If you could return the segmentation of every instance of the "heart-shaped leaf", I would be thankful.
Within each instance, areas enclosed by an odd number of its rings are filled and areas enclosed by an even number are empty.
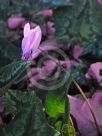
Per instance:
[[[67,83],[66,83],[61,87],[55,90],[51,91],[49,91],[46,97],[45,103],[45,107],[46,111],[50,116],[55,118],[56,117],[60,115],[61,113],[65,113],[65,104],[66,92],[68,92],[68,90],[73,78],[74,77],[70,76],[67,81]]]
[[[53,136],[59,136],[59,135],[48,123],[46,119],[43,111],[44,111],[43,107],[40,101],[36,96],[34,92],[34,91],[27,92],[23,92],[19,91],[10,90],[7,92],[10,97],[11,101],[13,101],[15,106],[17,110],[17,114],[16,114],[14,119],[7,125],[2,128],[0,128],[0,135],[3,136],[48,136],[46,135]]]
[[[102,35],[102,26],[101,28],[102,21],[102,17],[101,19],[102,13],[102,8],[97,1],[98,0],[83,0],[83,3],[82,0],[73,0],[73,4],[70,6],[61,7],[56,8],[54,12],[54,17],[56,32],[56,38],[60,41],[64,43],[70,44],[79,41],[84,44],[90,41],[94,41],[97,37],[97,36]]]
[[[16,61],[18,62],[14,62],[8,65],[6,65],[6,66],[1,68],[0,71],[0,94],[3,93],[4,89],[6,91],[18,77],[24,72],[31,63],[28,61]]]

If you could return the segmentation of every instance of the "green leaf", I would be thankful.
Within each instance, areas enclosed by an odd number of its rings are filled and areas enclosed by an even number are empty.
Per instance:
[[[97,36],[98,35],[102,36],[102,26],[101,28],[102,21],[102,17],[101,19],[102,13],[102,8],[98,3],[96,0],[84,0],[82,3],[82,0],[73,0],[73,4],[70,6],[63,7],[57,8],[55,9],[54,14],[54,19],[56,31],[56,38],[60,41],[64,43],[64,42],[68,44],[69,43],[73,43],[77,41],[82,42],[84,44],[90,40],[93,41]]]
[[[75,129],[71,126],[70,126],[67,124],[66,124],[62,127],[61,136],[75,136]]]
[[[10,62],[18,58],[20,58],[20,51],[21,53],[20,49],[11,44],[11,43],[4,38],[2,37],[0,37],[0,66],[2,66],[9,63]]]
[[[40,101],[36,96],[34,92],[34,91],[27,92],[23,92],[19,91],[10,90],[7,92],[10,97],[10,98],[14,103],[15,101],[15,106],[17,110],[17,113],[14,119],[7,125],[2,128],[0,128],[0,135],[3,136],[47,136],[49,133],[49,136],[59,136],[59,135],[48,123],[46,119],[44,114],[44,110],[42,105]]]
[[[72,81],[73,77],[69,77],[71,78],[68,78],[67,83],[61,87],[55,90],[51,91],[49,91],[46,97],[45,103],[45,107],[46,111],[50,116],[55,118],[60,115],[60,114],[65,113],[65,100],[66,92],[69,90],[67,90],[69,87]]]
[[[5,115],[12,114],[12,113],[16,113],[17,111],[15,99],[14,101],[11,97],[12,96],[8,94],[10,93],[6,93],[5,96],[4,105],[5,103]]]
[[[50,91],[49,91],[46,98],[45,105],[46,112],[52,117],[57,117],[60,113],[64,113],[65,111],[64,107],[65,105],[65,98],[64,93],[65,89],[64,91],[65,88],[62,87],[56,90]]]
[[[56,131],[57,129],[60,133],[62,125],[62,121],[57,121],[55,125]]]
[[[2,93],[8,89],[19,76],[24,72],[31,63],[32,62],[26,61],[16,61],[18,62],[14,62],[8,65],[6,65],[6,66],[1,68],[0,71],[0,93]]]

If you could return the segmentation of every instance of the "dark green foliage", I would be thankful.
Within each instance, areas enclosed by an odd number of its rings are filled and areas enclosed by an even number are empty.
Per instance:
[[[44,110],[42,105],[39,99],[38,99],[33,91],[31,92],[22,92],[15,90],[17,91],[11,90],[13,91],[9,90],[7,94],[10,98],[12,102],[13,102],[16,109],[16,115],[14,119],[9,124],[2,128],[0,128],[0,135],[3,136],[47,136],[49,133],[49,136],[59,136],[59,135],[52,127],[51,128],[47,122],[43,112]]]
[[[58,6],[65,5],[66,3],[70,3],[66,1],[68,0],[22,0],[22,3],[21,0],[16,0],[18,1],[14,0],[6,0],[4,1],[0,0],[0,17],[4,19],[6,19],[6,17],[14,13],[19,13],[23,12],[24,13],[30,11],[28,12],[34,13],[39,11],[42,10],[49,8],[54,8]]]
[[[30,64],[30,62],[26,61],[17,61],[12,63],[8,65],[6,65],[6,66],[1,68],[0,71],[0,94],[4,92],[4,91],[8,91],[7,90],[18,77],[21,76],[21,75],[27,68]]]
[[[101,61],[102,61],[102,40],[100,39],[97,40],[93,42],[89,42],[91,43],[85,45],[84,48],[83,52],[81,56],[82,59],[83,57],[84,61],[86,59],[88,61],[98,61],[96,60]],[[86,58],[91,58],[89,59]]]
[[[14,115],[14,119],[0,129],[0,136],[60,136],[74,136],[74,129],[70,125],[69,119],[70,113],[70,107],[69,100],[67,96],[70,89],[72,95],[78,92],[75,87],[72,83],[73,79],[75,79],[82,89],[86,87],[88,91],[91,90],[96,89],[93,84],[86,80],[85,75],[90,65],[91,64],[98,61],[102,61],[102,8],[96,0],[21,0],[0,0],[0,62],[0,96],[3,95],[5,96],[5,109],[2,114],[5,116]],[[72,45],[70,48],[64,48],[67,55],[68,53],[71,60],[76,60],[79,64],[81,58],[81,64],[76,65],[68,71],[70,76],[66,82],[63,86],[58,88],[51,91],[49,86],[45,83],[49,88],[46,98],[43,102],[45,103],[45,107],[43,107],[40,101],[35,94],[35,92],[40,93],[35,90],[33,91],[26,88],[29,84],[29,78],[27,74],[25,80],[22,75],[29,67],[36,68],[35,64],[31,66],[31,62],[27,61],[22,61],[21,58],[22,53],[20,47],[23,31],[23,27],[22,25],[14,29],[7,28],[7,19],[12,15],[16,16],[20,15],[25,18],[26,21],[30,23],[32,22],[37,24],[41,26],[49,21],[54,22],[55,30],[56,30],[54,38],[60,42],[64,43],[69,46]],[[74,57],[72,50],[74,43],[79,43],[83,46],[84,50],[79,59],[75,58]],[[35,14],[45,9],[53,9],[54,13],[51,17]],[[13,36],[7,39],[7,31],[8,35],[13,32],[20,36],[15,40]],[[46,35],[46,36],[42,34],[42,42],[47,40],[50,35]],[[60,72],[60,81],[63,80],[63,72]],[[18,78],[23,79],[22,81],[15,84],[15,82]],[[40,55],[35,61],[36,65],[39,61]],[[61,134],[58,133],[53,127],[55,127]],[[53,128],[48,124],[47,120],[49,121]],[[100,75],[102,75],[102,70],[100,70]],[[14,86],[17,90],[12,90]],[[57,57],[57,54],[51,54]],[[43,96],[40,97],[46,96],[42,92]],[[52,83],[58,83],[56,81]],[[26,83],[23,85],[24,81]],[[0,114],[0,119],[2,117]],[[10,39],[12,42],[11,44]]]
[[[60,114],[65,113],[65,101],[66,95],[68,92],[68,90],[73,78],[72,74],[70,77],[66,77],[68,78],[65,84],[61,87],[55,90],[51,91],[48,92],[45,102],[45,107],[46,111],[50,116],[55,118],[60,115]],[[69,105],[68,106],[69,108]]]
[[[90,40],[91,41],[96,40],[94,39],[98,36],[96,35],[101,35],[102,31],[102,26],[101,28],[102,22],[102,8],[98,3],[96,0],[73,0],[73,4],[70,6],[62,7],[55,9],[54,14],[54,18],[56,30],[56,36],[58,40],[64,43],[65,43],[69,44],[74,42],[78,42],[78,41],[84,44]]]
[[[0,37],[0,66],[3,66],[11,62],[12,61],[13,61],[21,57],[20,55],[21,53],[20,49],[21,51],[21,49],[16,47],[13,45],[6,39],[2,37]]]

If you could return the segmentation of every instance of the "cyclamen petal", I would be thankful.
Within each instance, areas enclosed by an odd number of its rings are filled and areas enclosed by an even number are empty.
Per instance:
[[[98,62],[91,64],[91,65],[86,74],[85,75],[87,79],[89,79],[93,78],[97,80],[100,84],[101,87],[102,85],[102,76],[100,74],[100,70],[102,70],[102,62]]]
[[[40,50],[36,50],[38,51],[32,53],[31,57],[34,59],[39,55],[41,51]]]
[[[21,25],[25,22],[25,19],[22,17],[10,16],[12,17],[8,18],[7,22],[9,30],[10,29],[14,29]]]
[[[24,27],[24,37],[27,37],[29,35],[30,29],[30,24],[28,22]]]
[[[41,39],[41,30],[39,26],[35,27],[37,28],[30,30],[33,31],[32,34],[33,39],[31,43],[31,48],[33,48],[33,50],[37,50],[39,46]],[[32,46],[35,44],[37,46]]]
[[[80,132],[82,136],[98,136],[97,133],[97,131],[95,123],[90,110],[89,109],[88,105],[87,105],[86,101],[85,101],[80,97],[74,97],[69,95],[68,98],[69,96],[70,106],[70,112],[75,118]],[[100,131],[101,135],[102,135],[102,92],[100,92],[97,90],[95,94],[90,98],[88,100],[91,105],[92,108],[96,118],[98,127]]]
[[[73,56],[75,59],[79,60],[79,58],[82,52],[83,52],[83,48],[78,44],[76,44],[76,46],[75,44],[72,52]]]
[[[24,52],[28,52],[30,49],[30,42],[28,38],[27,36],[27,38],[23,38],[22,43],[22,51]],[[25,45],[26,45],[26,46],[25,47]]]
[[[53,11],[51,9],[47,9],[47,10],[40,11],[37,15],[42,15],[46,17],[47,16],[52,16],[53,15]]]
[[[33,56],[35,59],[34,55],[35,56],[40,53],[37,52],[39,52],[38,49],[39,46],[41,41],[41,30],[39,26],[38,26],[34,29],[30,29],[30,25],[28,22],[24,27],[24,37],[22,41],[22,57],[23,61],[25,59],[29,60],[27,59],[33,59]]]
[[[102,6],[102,0],[97,0],[100,5]]]

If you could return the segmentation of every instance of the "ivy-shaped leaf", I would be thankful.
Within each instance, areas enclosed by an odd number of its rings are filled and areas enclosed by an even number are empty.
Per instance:
[[[45,107],[46,111],[50,116],[55,118],[59,116],[60,114],[65,113],[65,99],[67,90],[69,87],[72,81],[73,77],[74,76],[69,76],[71,77],[68,77],[67,83],[66,83],[61,87],[55,90],[51,91],[49,91],[46,97],[45,103]]]
[[[10,115],[11,113],[11,116],[13,112],[15,115],[17,111],[15,99],[14,101],[11,97],[12,96],[8,94],[10,93],[5,93],[4,105],[5,107],[5,115]]]
[[[83,44],[91,40],[93,41],[97,36],[102,34],[102,26],[101,28],[102,21],[102,17],[101,19],[102,13],[102,7],[98,4],[97,0],[83,0],[83,3],[82,0],[73,0],[73,4],[70,6],[63,7],[57,8],[55,9],[54,14],[54,19],[56,31],[56,38],[60,41],[64,42],[68,44],[78,41],[82,42]]]
[[[27,68],[31,63],[28,61],[16,61],[18,62],[14,62],[8,65],[6,65],[6,66],[1,68],[0,71],[0,94],[4,92],[5,89],[5,92],[20,75],[21,77],[21,75]]]
[[[45,105],[46,112],[52,117],[56,117],[60,114],[65,112],[65,107],[64,109],[65,105],[65,97],[64,93],[65,91],[65,87],[62,87],[56,90],[50,91],[49,91],[46,98]]]
[[[0,135],[3,136],[48,136],[46,135],[53,136],[59,136],[59,135],[48,123],[46,119],[43,111],[44,111],[43,107],[39,99],[38,99],[33,91],[28,92],[24,92],[18,91],[10,90],[7,92],[10,97],[11,100],[15,102],[15,106],[17,110],[17,113],[14,119],[8,124],[2,128],[0,128]]]

